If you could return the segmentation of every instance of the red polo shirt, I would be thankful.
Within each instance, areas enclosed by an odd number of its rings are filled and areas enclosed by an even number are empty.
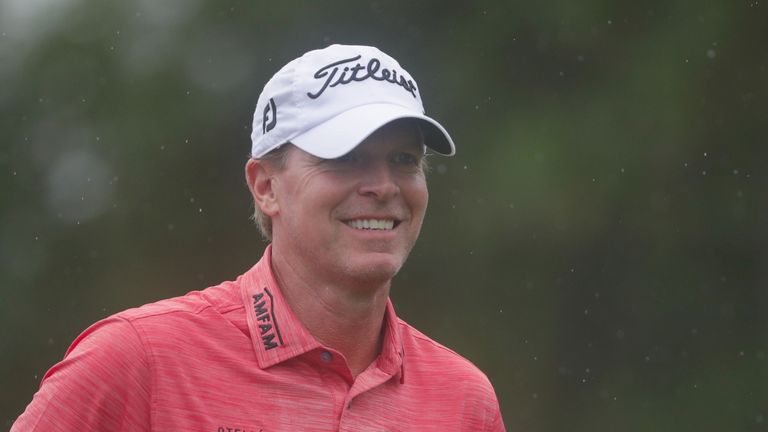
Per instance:
[[[260,262],[235,281],[119,313],[91,326],[72,343],[63,360],[48,371],[32,401],[10,431],[190,431],[223,432],[329,431],[501,431],[505,430],[492,386],[484,374],[466,360],[398,319],[390,302],[385,315],[383,346],[380,356],[354,380],[342,354],[320,344],[300,323],[282,296],[271,270],[270,247]]]

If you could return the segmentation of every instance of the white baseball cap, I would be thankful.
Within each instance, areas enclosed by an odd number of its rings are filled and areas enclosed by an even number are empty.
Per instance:
[[[258,100],[253,121],[251,157],[258,158],[288,142],[315,156],[326,159],[337,158],[349,152],[377,129],[394,120],[405,118],[420,119],[426,145],[438,153],[449,156],[455,154],[455,146],[447,131],[436,121],[425,115],[419,91],[414,79],[391,57],[374,47],[336,45],[308,52],[284,66],[266,84]]]

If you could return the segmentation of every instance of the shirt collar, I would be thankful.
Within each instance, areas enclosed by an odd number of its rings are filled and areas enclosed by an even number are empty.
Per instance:
[[[382,340],[382,347],[381,352],[377,360],[379,368],[389,375],[394,375],[400,372],[400,379],[402,384],[404,378],[403,374],[405,353],[402,339],[400,325],[390,298],[387,302],[387,307],[384,319],[383,328],[384,332]]]
[[[241,288],[242,298],[246,312],[248,325],[256,357],[260,368],[264,369],[322,346],[305,328],[295,316],[282,295],[272,271],[271,260],[271,245],[266,248],[262,258],[256,265],[243,275]]]
[[[283,296],[272,271],[270,245],[266,249],[262,258],[257,264],[244,274],[241,280],[241,292],[252,342],[259,368],[264,369],[292,358],[322,347],[321,343],[315,339],[297,318]],[[400,374],[401,383],[403,378],[402,373],[405,354],[399,324],[391,300],[388,299],[383,326],[382,350],[376,361],[379,369],[390,375]]]

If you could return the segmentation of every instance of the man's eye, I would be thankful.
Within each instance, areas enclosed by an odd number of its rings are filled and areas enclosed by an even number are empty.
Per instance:
[[[419,165],[420,161],[419,157],[409,153],[398,153],[395,158],[395,162],[402,165]]]

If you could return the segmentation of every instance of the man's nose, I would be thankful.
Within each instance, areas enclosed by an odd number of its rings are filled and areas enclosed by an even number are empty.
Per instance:
[[[386,200],[399,195],[400,189],[397,180],[390,164],[385,161],[379,161],[369,164],[364,168],[363,177],[358,189],[360,194],[381,200]]]

